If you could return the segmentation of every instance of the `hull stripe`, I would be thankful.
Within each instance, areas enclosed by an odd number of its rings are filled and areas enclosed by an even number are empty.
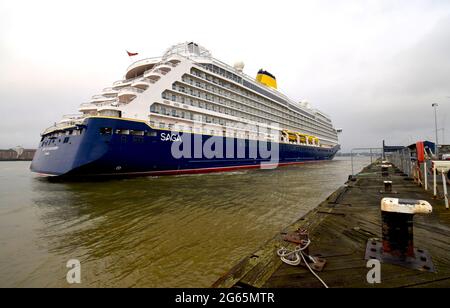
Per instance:
[[[150,176],[165,175],[195,174],[208,173],[230,171],[244,169],[261,169],[260,163],[255,165],[243,165],[239,166],[219,167],[204,168],[188,169],[166,170],[156,171],[138,172],[118,173],[96,174],[90,176],[115,176],[138,175],[146,175]],[[286,163],[270,164],[263,164],[264,166],[269,167],[273,167],[293,165],[297,165],[309,163],[318,163],[326,161],[324,160],[312,160],[314,161],[291,162]]]

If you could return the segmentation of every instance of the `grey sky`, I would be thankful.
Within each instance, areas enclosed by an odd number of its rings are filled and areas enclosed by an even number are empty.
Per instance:
[[[345,151],[353,147],[379,146],[383,137],[389,144],[405,144],[421,139],[434,139],[434,118],[431,102],[439,102],[439,126],[446,129],[446,142],[450,144],[450,1],[394,1],[390,0],[354,1],[174,1],[10,1],[0,0],[0,149],[18,145],[36,147],[40,132],[65,114],[77,112],[78,105],[122,77],[130,61],[125,52],[126,48],[145,57],[160,56],[171,44],[193,40],[210,49],[214,56],[230,64],[238,60],[244,61],[246,74],[255,75],[258,68],[264,68],[276,75],[280,90],[296,101],[305,99],[331,116],[336,127],[343,128],[344,133],[339,137]]]

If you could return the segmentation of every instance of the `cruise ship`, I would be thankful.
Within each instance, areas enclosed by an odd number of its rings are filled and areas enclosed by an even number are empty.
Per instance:
[[[231,66],[213,57],[209,50],[192,41],[171,46],[161,57],[145,58],[134,62],[127,69],[123,79],[117,81],[87,102],[80,105],[78,114],[63,116],[61,120],[43,131],[39,145],[30,168],[34,172],[49,176],[169,175],[174,174],[215,172],[249,168],[273,168],[279,166],[332,159],[340,147],[338,143],[338,130],[333,127],[330,117],[303,101],[293,101],[278,91],[276,77],[262,68],[253,78],[243,73],[244,65],[241,61]]]

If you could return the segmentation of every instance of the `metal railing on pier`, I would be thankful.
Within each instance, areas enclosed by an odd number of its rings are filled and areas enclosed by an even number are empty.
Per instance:
[[[363,154],[365,155],[369,155],[370,157],[370,161],[372,164],[375,158],[375,160],[382,157],[382,148],[353,148],[351,151],[351,161],[352,177],[355,173],[354,172],[354,154],[362,154],[361,152],[365,153]]]

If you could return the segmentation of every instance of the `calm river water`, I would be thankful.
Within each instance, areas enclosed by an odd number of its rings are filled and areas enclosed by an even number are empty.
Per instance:
[[[81,263],[81,287],[208,287],[238,261],[255,250],[282,229],[314,207],[345,182],[351,171],[350,160],[341,158],[333,161],[279,168],[275,170],[258,170],[200,175],[161,177],[151,177],[93,182],[52,183],[31,173],[29,169],[29,162],[0,162],[0,287],[70,287],[66,280],[66,264],[69,259],[78,259]],[[366,158],[357,158],[355,166],[358,171],[370,161]]]

